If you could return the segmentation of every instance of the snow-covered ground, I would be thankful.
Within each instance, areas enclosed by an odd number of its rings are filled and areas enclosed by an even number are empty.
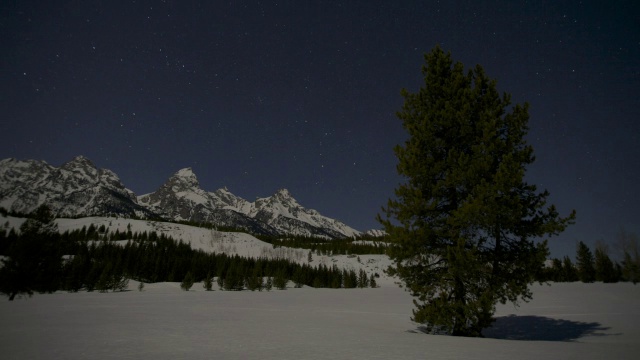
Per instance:
[[[195,284],[190,292],[181,291],[178,283],[146,284],[142,292],[137,291],[137,283],[130,280],[128,293],[57,293],[12,301],[0,297],[0,359],[173,359],[177,358],[236,359],[492,359],[636,359],[640,353],[640,287],[630,284],[574,283],[533,286],[534,300],[517,308],[509,304],[499,306],[495,326],[486,330],[484,339],[458,338],[423,334],[419,325],[411,322],[412,298],[382,272],[390,263],[384,255],[322,256],[313,253],[311,266],[321,264],[381,274],[377,289],[289,289],[285,291],[251,292],[204,291],[201,284]],[[247,234],[218,232],[184,225],[117,218],[57,219],[61,231],[104,225],[111,231],[159,231],[190,244],[193,248],[251,257],[287,257],[300,263],[308,262],[308,250],[284,248],[276,248]],[[0,225],[19,227],[24,219],[0,218]]]
[[[137,283],[129,283],[131,291],[118,293],[59,293],[9,301],[0,299],[0,353],[2,359],[274,359],[526,359],[636,359],[640,351],[640,287],[629,284],[587,284],[577,283],[534,286],[534,301],[516,309],[509,305],[499,307],[497,325],[485,333],[488,338],[460,338],[424,334],[409,318],[412,307],[410,295],[393,285],[375,289],[319,289],[307,288],[265,292],[205,292],[198,283],[188,292],[180,291],[178,283],[147,284],[142,292],[135,290]]]

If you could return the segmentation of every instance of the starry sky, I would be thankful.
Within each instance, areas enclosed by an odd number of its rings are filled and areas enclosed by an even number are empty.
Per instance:
[[[640,7],[638,1],[273,1],[20,1],[0,2],[0,158],[37,159],[58,166],[80,154],[89,158],[99,167],[114,170],[126,186],[139,195],[154,191],[179,169],[191,166],[204,190],[213,191],[222,187],[251,201],[285,187],[304,206],[340,220],[359,230],[381,227],[374,219],[402,179],[397,175],[393,147],[405,141],[407,136],[395,114],[402,107],[401,87],[416,92],[423,80],[420,72],[424,54],[438,44],[468,68],[480,63],[489,76],[498,80],[498,89],[512,94],[513,103],[531,103],[528,141],[534,148],[537,160],[527,172],[527,181],[551,192],[550,200],[565,214],[577,210],[577,223],[550,243],[552,256],[574,255],[577,240],[592,246],[597,239],[613,243],[620,229],[640,234]]]

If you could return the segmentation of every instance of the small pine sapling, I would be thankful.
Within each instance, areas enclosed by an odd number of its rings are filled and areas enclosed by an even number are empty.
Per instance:
[[[183,291],[189,291],[192,286],[193,286],[194,282],[193,275],[191,274],[192,273],[188,271],[180,285]]]

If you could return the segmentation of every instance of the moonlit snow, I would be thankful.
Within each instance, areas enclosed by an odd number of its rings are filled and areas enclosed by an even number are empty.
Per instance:
[[[229,292],[217,290],[208,292],[198,282],[187,292],[181,290],[179,283],[146,284],[140,293],[137,281],[130,280],[128,291],[112,293],[91,292],[40,294],[10,302],[0,297],[0,359],[355,359],[608,359],[636,359],[640,351],[640,287],[629,283],[607,284],[566,283],[533,286],[533,301],[516,308],[511,304],[498,306],[496,324],[484,332],[485,338],[465,338],[425,334],[419,324],[411,322],[412,297],[381,272],[390,262],[384,255],[336,256],[314,256],[311,266],[322,263],[380,274],[378,289],[335,289],[293,288],[292,284],[287,290]],[[291,249],[287,252],[274,253],[271,245],[246,234],[218,232],[177,224],[106,218],[57,219],[61,231],[94,224],[105,224],[110,230],[159,231],[188,243],[195,248],[244,256],[285,256],[301,263],[307,262],[307,250]],[[19,227],[22,219],[2,218],[13,226]]]
[[[640,352],[640,314],[639,309],[640,287],[629,284],[587,284],[577,283],[534,286],[534,301],[516,309],[509,305],[499,307],[496,327],[486,331],[487,338],[463,338],[423,334],[418,325],[409,320],[412,305],[410,296],[391,283],[376,289],[318,289],[308,288],[253,292],[204,291],[201,284],[195,284],[190,292],[181,291],[178,283],[147,284],[142,292],[135,290],[138,284],[132,281],[127,292],[107,293],[57,293],[12,301],[0,301],[0,349],[3,359],[326,359],[537,359],[635,359]]]

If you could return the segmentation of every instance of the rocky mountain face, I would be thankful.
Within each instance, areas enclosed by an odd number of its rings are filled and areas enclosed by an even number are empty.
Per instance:
[[[226,191],[222,190],[212,193],[201,189],[197,178],[190,168],[186,168],[179,171],[169,178],[169,180],[153,193],[142,195],[137,198],[139,204],[145,207],[163,218],[179,221],[190,221],[215,224],[219,226],[238,228],[254,233],[274,235],[279,233],[275,229],[242,213],[235,211],[237,206],[241,208],[246,201]]]
[[[89,159],[79,156],[57,168],[48,164],[44,161],[7,159],[0,161],[0,206],[8,210],[23,213],[29,213],[42,204],[47,204],[58,217],[69,217],[115,214],[120,215],[147,217],[153,215],[147,209],[137,204],[135,194],[124,186],[116,174],[106,169],[98,169]]]
[[[266,223],[285,233],[293,233],[303,235],[311,235],[333,237],[352,237],[361,233],[334,219],[328,218],[313,210],[302,207],[292,196],[286,189],[280,189],[273,196],[256,200],[246,211],[247,215]]]
[[[288,234],[314,236],[322,236],[332,238],[358,236],[358,231],[336,220],[323,216],[316,211],[301,207],[286,189],[280,190],[270,197],[258,199],[254,202],[250,202],[231,193],[225,188],[210,193],[201,189],[195,175],[189,167],[177,172],[163,185],[155,192],[138,197],[138,203],[159,214],[163,217],[178,220],[186,220],[213,223],[225,226],[239,227],[254,232],[269,234]]]
[[[59,167],[54,167],[43,161],[10,159],[0,160],[0,207],[20,213],[28,213],[45,203],[60,217],[96,216],[116,215],[146,218],[162,218],[175,221],[188,221],[212,223],[222,227],[230,227],[242,229],[252,233],[275,235],[290,234],[294,235],[321,236],[330,238],[351,237],[361,233],[337,220],[326,217],[314,210],[302,207],[285,188],[269,197],[250,202],[233,194],[224,188],[209,193],[201,188],[196,176],[189,167],[177,172],[155,192],[138,196],[124,186],[116,174],[106,169],[99,169],[86,158],[80,156]]]

